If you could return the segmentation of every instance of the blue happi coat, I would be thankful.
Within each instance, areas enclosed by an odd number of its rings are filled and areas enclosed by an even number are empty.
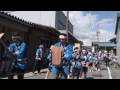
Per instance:
[[[36,60],[42,60],[43,55],[43,51],[42,48],[38,48],[36,51]]]
[[[76,53],[73,53],[73,59],[72,68],[81,68],[81,67],[80,58],[81,60],[80,54],[78,58],[76,58]]]
[[[18,68],[23,70],[27,68],[27,64],[26,63],[23,63],[25,59],[26,60],[27,57],[27,44],[25,42],[21,42],[19,46],[16,45],[16,43],[12,43],[9,45],[8,50],[9,50],[9,52],[14,53],[16,55],[16,61],[17,63],[14,63],[16,68]],[[22,63],[21,62],[22,62]]]
[[[66,64],[67,65],[62,65],[62,68],[65,74],[69,74],[70,70],[70,64],[72,60],[73,56],[72,58],[73,50],[73,46],[69,44],[65,44],[64,47],[64,55],[63,59]],[[55,66],[53,65],[49,66],[51,67],[51,72],[56,75],[59,73],[59,69]],[[52,60],[52,55],[51,50],[47,58],[49,61],[50,63]],[[61,46],[61,42],[59,42],[54,45],[54,46],[59,47]]]

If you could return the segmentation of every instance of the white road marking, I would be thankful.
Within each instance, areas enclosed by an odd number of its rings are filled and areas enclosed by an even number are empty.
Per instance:
[[[45,79],[49,78],[48,77],[49,71],[48,69],[47,72],[45,76]]]
[[[67,78],[70,79],[70,75],[69,74]]]
[[[109,67],[107,67],[109,76],[109,79],[112,79],[111,72]]]

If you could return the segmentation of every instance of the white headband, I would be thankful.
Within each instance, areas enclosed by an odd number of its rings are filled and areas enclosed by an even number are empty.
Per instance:
[[[60,35],[59,38],[61,39],[65,39],[65,36],[64,35]]]

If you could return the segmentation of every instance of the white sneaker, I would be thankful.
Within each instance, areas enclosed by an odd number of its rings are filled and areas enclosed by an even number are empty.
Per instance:
[[[97,68],[94,69],[97,71]]]
[[[88,71],[91,72],[91,70]]]
[[[97,70],[100,71],[100,69]]]

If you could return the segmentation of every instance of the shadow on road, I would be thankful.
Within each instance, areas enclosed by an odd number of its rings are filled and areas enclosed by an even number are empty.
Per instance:
[[[92,74],[92,76],[97,77],[103,77],[103,75],[101,74]]]
[[[100,70],[107,70],[107,68],[103,68]]]
[[[84,78],[87,79],[95,79],[92,77],[86,77],[88,78]]]
[[[43,71],[40,73],[47,73],[47,71]]]

